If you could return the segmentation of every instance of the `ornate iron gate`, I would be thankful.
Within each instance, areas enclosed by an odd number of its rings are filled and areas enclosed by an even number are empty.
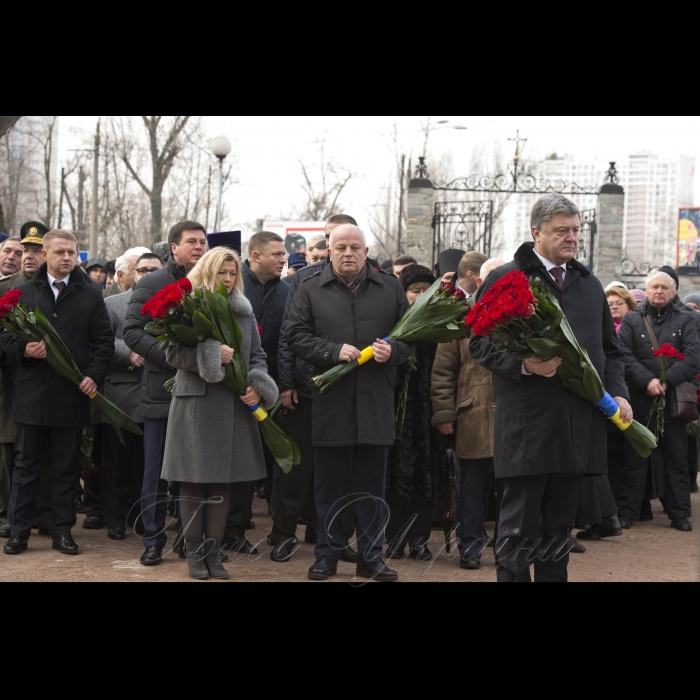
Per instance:
[[[491,253],[492,236],[493,202],[489,201],[469,202],[439,202],[435,204],[435,211],[433,219],[433,261],[436,262],[441,251],[455,248],[463,250],[480,252],[490,257]]]
[[[597,231],[596,216],[596,209],[590,209],[581,211],[581,229],[579,239],[579,246],[576,258],[590,270],[593,271],[593,267],[595,244],[595,239]]]

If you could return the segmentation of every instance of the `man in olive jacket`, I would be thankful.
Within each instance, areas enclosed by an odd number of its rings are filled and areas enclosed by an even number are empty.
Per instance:
[[[101,292],[76,267],[78,256],[77,240],[71,232],[54,230],[44,236],[44,255],[47,261],[32,280],[21,286],[23,304],[30,310],[41,309],[63,340],[85,378],[80,387],[61,377],[44,361],[47,355],[45,342],[27,343],[4,331],[0,336],[3,351],[12,356],[16,366],[13,417],[16,427],[15,449],[17,453],[9,512],[13,535],[4,548],[5,554],[19,554],[26,549],[35,515],[36,494],[44,459],[49,461],[52,497],[51,524],[53,548],[69,555],[79,554],[70,530],[76,523],[73,499],[76,481],[76,461],[84,426],[90,422],[90,397],[96,393],[108,373],[114,349],[114,336]]]
[[[360,548],[356,575],[381,580],[397,580],[397,575],[382,563],[385,476],[389,448],[393,445],[395,436],[394,389],[396,379],[393,367],[407,361],[413,352],[403,343],[382,341],[410,307],[399,280],[375,269],[367,263],[368,250],[363,232],[354,225],[342,225],[330,235],[330,263],[318,274],[304,281],[296,294],[287,326],[287,340],[292,351],[322,372],[341,362],[352,362],[360,358],[361,349],[374,345],[375,358],[322,393],[315,388],[313,398],[313,435],[315,470],[315,495],[319,526],[316,564],[309,571],[312,580],[324,580],[335,574],[343,543],[338,514],[354,502]],[[353,470],[355,496],[347,493],[348,473]]]
[[[163,288],[185,277],[205,254],[207,245],[206,230],[201,224],[193,221],[184,221],[173,226],[169,234],[171,254],[166,267],[141,279],[134,289],[127,312],[123,333],[126,346],[145,361],[144,376],[142,391],[142,414],[144,421],[144,477],[142,495],[142,520],[145,533],[143,540],[146,549],[140,561],[145,566],[156,566],[162,562],[162,551],[168,541],[164,531],[167,509],[167,483],[160,479],[162,469],[169,412],[172,396],[164,387],[165,382],[174,377],[176,372],[168,363],[164,352],[154,337],[145,331],[145,327],[152,319],[141,315],[142,306]]]
[[[693,314],[682,310],[674,301],[676,294],[675,281],[666,273],[659,271],[650,274],[646,284],[648,299],[623,319],[618,338],[625,357],[626,373],[634,413],[646,420],[655,398],[661,395],[666,397],[664,416],[664,433],[658,443],[663,455],[666,493],[664,503],[671,526],[680,531],[692,531],[692,525],[688,519],[691,514],[690,484],[687,464],[688,438],[686,421],[672,420],[670,412],[670,391],[683,382],[693,381],[700,370],[700,344]],[[625,529],[632,527],[633,519],[638,518],[646,481],[648,460],[639,456],[634,450],[628,449],[618,488],[617,499],[621,526]],[[664,384],[660,382],[660,369],[645,320],[650,322],[659,346],[668,344],[681,352],[685,359],[681,361],[670,361]]]
[[[505,481],[497,544],[498,582],[525,582],[530,580],[529,566],[534,561],[535,581],[566,582],[570,546],[570,534],[579,504],[583,476],[607,474],[607,421],[601,412],[587,401],[550,381],[561,362],[560,357],[546,362],[536,357],[524,362],[513,360],[508,353],[493,354],[495,340],[491,337],[471,337],[470,351],[474,360],[493,373],[496,402],[495,441],[495,477]],[[619,404],[624,421],[633,419],[624,378],[624,364],[606,298],[599,280],[575,259],[580,233],[580,212],[574,204],[560,194],[549,194],[540,199],[533,208],[531,222],[535,244],[525,242],[516,253],[514,261],[492,272],[479,290],[476,303],[497,280],[515,270],[540,279],[557,298],[580,344],[586,348],[606,390]]]

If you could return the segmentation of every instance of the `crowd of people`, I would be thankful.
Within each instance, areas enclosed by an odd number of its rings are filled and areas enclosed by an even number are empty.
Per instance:
[[[283,566],[295,556],[302,526],[304,542],[315,545],[316,560],[307,577],[321,582],[337,574],[340,561],[353,566],[357,577],[394,582],[399,577],[384,561],[395,559],[433,560],[430,543],[436,526],[458,545],[462,570],[480,569],[485,549],[493,547],[500,581],[530,581],[533,562],[536,581],[565,581],[570,552],[586,553],[582,542],[619,536],[635,522],[652,519],[651,501],[660,498],[673,528],[690,532],[690,492],[697,489],[697,424],[671,414],[671,393],[686,381],[700,386],[700,297],[678,298],[678,277],[671,267],[652,271],[642,292],[615,281],[606,288],[575,259],[580,229],[579,210],[561,195],[546,195],[532,209],[532,237],[509,263],[472,251],[444,251],[433,271],[406,254],[382,264],[370,258],[366,238],[351,215],[332,216],[322,236],[309,241],[305,251],[288,255],[282,237],[264,230],[250,238],[245,258],[239,256],[240,236],[210,233],[196,221],[175,224],[164,247],[130,249],[113,262],[97,257],[80,266],[77,240],[72,233],[29,221],[0,247],[0,296],[18,287],[28,308],[40,308],[62,337],[86,378],[78,388],[48,367],[45,343],[26,343],[7,331],[0,332],[0,536],[6,539],[4,554],[19,555],[27,549],[34,528],[64,554],[80,554],[72,533],[81,512],[85,529],[105,530],[109,540],[122,541],[133,532],[143,539],[142,566],[158,566],[170,552],[178,552],[193,579],[226,579],[231,555],[259,554],[247,534],[253,527],[253,498],[267,499],[273,525],[267,538],[271,561]],[[409,345],[381,339],[439,278],[461,291],[471,307],[497,279],[514,269],[542,279],[553,292],[624,417],[645,422],[655,396],[666,396],[665,430],[650,459],[640,457],[601,412],[552,382],[559,359],[518,361],[493,353],[493,339],[468,337],[450,343]],[[248,369],[247,394],[238,397],[221,383],[235,350],[211,339],[194,349],[162,344],[147,331],[142,306],[163,288],[186,277],[195,289],[218,290],[223,283],[242,334],[241,353]],[[250,407],[272,408],[280,402],[275,421],[298,445],[302,462],[285,474],[262,441]],[[98,389],[142,428],[142,435],[118,432],[89,402]],[[371,345],[375,359],[322,393],[311,379],[341,362],[354,362]],[[653,351],[666,342],[685,357],[662,376]],[[168,511],[179,523],[168,550]]]

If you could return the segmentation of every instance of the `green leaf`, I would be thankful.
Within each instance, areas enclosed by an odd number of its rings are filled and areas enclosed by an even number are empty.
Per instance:
[[[187,347],[196,348],[199,343],[198,340],[197,335],[193,329],[187,326],[180,324],[175,324],[171,326],[171,332],[175,334],[179,342]]]
[[[213,323],[200,311],[195,311],[193,314],[193,329],[198,336],[205,338],[213,338]]]

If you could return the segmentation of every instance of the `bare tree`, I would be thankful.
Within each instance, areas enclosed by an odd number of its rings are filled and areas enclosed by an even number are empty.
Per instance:
[[[139,147],[139,140],[134,122],[128,117],[115,117],[111,119],[112,132],[115,138],[117,151],[124,164],[135,181],[149,198],[151,210],[150,234],[151,244],[162,240],[163,226],[163,194],[165,186],[178,157],[182,152],[193,131],[198,130],[201,123],[199,117],[185,116],[140,116],[147,142],[150,159],[150,185],[145,182],[149,179],[142,174],[143,160]]]
[[[302,188],[306,196],[306,201],[302,209],[297,212],[294,218],[309,221],[323,221],[340,212],[340,197],[349,183],[358,177],[356,173],[338,164],[326,155],[325,138],[317,142],[319,161],[312,165],[299,161],[303,180]]]
[[[48,227],[52,226],[56,209],[56,204],[53,200],[53,191],[55,184],[55,170],[56,164],[54,160],[55,142],[57,138],[57,116],[50,116],[47,121],[40,124],[28,131],[29,138],[35,143],[35,147],[41,156],[41,170],[34,171],[43,180],[44,188],[43,194],[45,209],[42,217],[43,221]],[[37,201],[37,212],[40,205]]]

